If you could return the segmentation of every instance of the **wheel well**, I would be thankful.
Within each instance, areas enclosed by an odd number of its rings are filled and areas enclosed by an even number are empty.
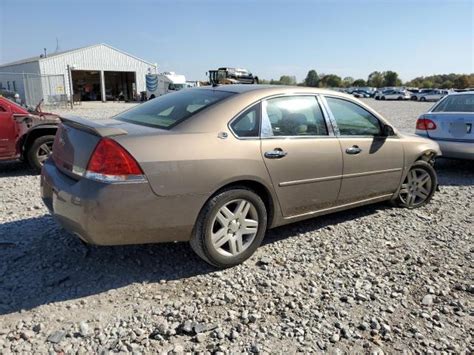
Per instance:
[[[49,135],[55,135],[57,130],[57,128],[49,127],[47,128],[40,128],[32,130],[29,134],[27,134],[22,143],[22,155],[24,155],[28,150],[32,143],[38,138],[42,136]]]
[[[422,160],[427,162],[431,164],[432,166],[434,163],[434,158],[436,157],[437,153],[434,151],[429,150],[424,152],[423,153],[423,154],[418,157],[414,162]]]
[[[228,190],[232,188],[244,187],[256,193],[263,201],[267,210],[268,214],[268,226],[272,226],[275,210],[275,203],[269,190],[262,184],[256,181],[250,180],[243,180],[239,181],[233,182],[222,187],[213,194],[209,199],[210,199],[224,190]]]

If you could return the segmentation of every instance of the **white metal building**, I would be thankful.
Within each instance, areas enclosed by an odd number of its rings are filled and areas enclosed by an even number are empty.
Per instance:
[[[35,76],[40,78],[39,85],[35,85],[34,91],[41,91],[42,98],[48,101],[48,96],[62,94],[69,99],[71,94],[71,87],[74,97],[74,101],[85,101],[130,100],[136,95],[146,90],[145,75],[149,73],[156,73],[157,69],[156,64],[141,59],[105,44],[98,44],[90,46],[52,54],[20,60],[15,62],[0,65],[0,88],[6,89],[18,92],[25,102],[27,101],[29,81]],[[59,78],[62,80],[47,80],[43,78]]]

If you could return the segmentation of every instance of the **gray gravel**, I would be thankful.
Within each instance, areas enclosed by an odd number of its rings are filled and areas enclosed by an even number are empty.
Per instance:
[[[42,205],[38,192],[39,177],[30,175],[21,163],[0,163],[0,353],[36,353],[187,352],[232,353],[239,352],[329,352],[390,353],[406,351],[421,353],[473,353],[474,314],[473,227],[474,166],[470,162],[440,160],[437,165],[441,188],[429,205],[417,210],[397,209],[382,203],[271,230],[255,256],[242,265],[223,271],[215,271],[197,258],[186,243],[119,247],[101,247],[85,246],[56,225]],[[367,101],[404,131],[412,131],[416,117],[430,104]],[[109,104],[92,108],[83,106],[81,115],[96,118],[103,118],[123,108]]]

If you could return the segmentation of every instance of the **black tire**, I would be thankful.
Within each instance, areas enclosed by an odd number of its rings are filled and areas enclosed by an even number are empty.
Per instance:
[[[426,98],[425,97],[422,97],[421,96],[420,101],[425,102],[426,100]]]
[[[27,149],[26,154],[26,159],[31,168],[36,172],[34,173],[40,173],[44,160],[41,159],[40,154],[43,149],[44,145],[48,146],[50,150],[49,154],[46,158],[50,155],[52,151],[52,146],[54,141],[55,135],[45,135],[37,137]]]
[[[375,100],[380,100],[380,97],[379,96],[375,96]]]
[[[411,209],[421,207],[429,203],[433,196],[436,190],[438,185],[438,181],[436,172],[432,165],[425,161],[419,160],[414,163],[407,174],[407,177],[405,177],[403,182],[399,188],[396,199],[394,201],[397,206]],[[404,185],[407,185],[408,174],[415,169],[418,171],[422,170],[426,172],[429,176],[431,181],[429,190],[425,199],[419,203],[412,203],[407,202],[407,198],[403,197],[402,193]]]
[[[218,268],[228,268],[240,264],[250,257],[260,245],[264,237],[267,227],[267,213],[265,205],[261,198],[254,192],[244,187],[234,187],[230,189],[223,190],[210,199],[204,206],[199,215],[191,237],[190,244],[195,253],[208,263]],[[251,203],[255,208],[258,218],[258,223],[257,232],[252,242],[241,254],[234,256],[223,256],[212,246],[211,237],[214,219],[219,210],[228,203],[237,199],[243,199]]]
[[[396,99],[400,101],[401,100],[403,100],[403,97],[400,96]]]
[[[382,96],[381,100],[386,100],[385,96]]]

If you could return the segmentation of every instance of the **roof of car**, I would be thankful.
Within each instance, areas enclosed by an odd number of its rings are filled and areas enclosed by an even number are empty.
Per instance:
[[[351,96],[334,90],[328,89],[323,89],[310,87],[294,86],[272,85],[239,84],[234,84],[232,85],[227,85],[207,86],[199,87],[199,89],[210,89],[218,91],[223,91],[235,93],[240,94],[248,92],[253,92],[260,91],[266,94],[293,93],[311,93],[332,94],[336,94],[342,96],[346,96],[350,97]]]

